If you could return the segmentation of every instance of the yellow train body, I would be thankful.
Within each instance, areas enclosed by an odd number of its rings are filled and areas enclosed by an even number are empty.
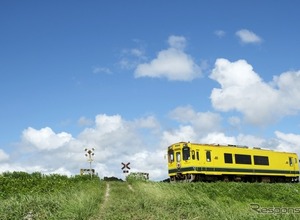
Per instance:
[[[171,181],[181,180],[196,181],[213,181],[217,180],[230,181],[246,181],[253,182],[257,181],[270,182],[299,182],[299,161],[296,153],[282,152],[257,148],[251,148],[242,146],[228,145],[219,145],[201,144],[185,142],[179,142],[168,147],[168,168],[169,176]]]

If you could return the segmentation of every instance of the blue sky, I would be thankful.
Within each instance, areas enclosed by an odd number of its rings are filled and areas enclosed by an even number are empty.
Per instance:
[[[108,175],[121,176],[121,162],[131,161],[133,171],[148,171],[153,179],[164,179],[167,174],[164,156],[167,145],[180,141],[250,145],[300,153],[299,113],[300,107],[300,69],[299,56],[300,42],[298,1],[130,1],[0,1],[0,98],[1,102],[0,119],[0,171],[24,170],[28,172],[41,171],[47,173],[57,172],[70,175],[77,173],[87,165],[83,150],[86,146],[96,148],[94,165],[101,176]]]

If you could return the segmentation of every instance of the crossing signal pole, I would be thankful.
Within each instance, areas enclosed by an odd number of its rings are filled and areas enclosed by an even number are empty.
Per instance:
[[[88,157],[88,161],[90,164],[90,171],[89,169],[91,177],[92,179],[92,174],[93,174],[91,166],[91,164],[93,160],[93,156],[95,155],[94,152],[95,149],[94,148],[90,149],[85,148],[85,153],[86,151],[85,156]]]

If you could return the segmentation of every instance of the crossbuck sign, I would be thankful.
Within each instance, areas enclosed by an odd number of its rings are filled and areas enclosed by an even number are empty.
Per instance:
[[[123,170],[123,173],[128,173],[130,168],[130,166],[129,168],[130,162],[126,163],[126,164],[122,162],[121,164],[123,165],[121,169]]]

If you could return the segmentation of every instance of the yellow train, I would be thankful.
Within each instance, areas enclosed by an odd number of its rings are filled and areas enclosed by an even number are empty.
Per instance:
[[[257,148],[250,148],[245,146],[229,145],[222,145],[202,144],[186,142],[179,142],[168,147],[168,170],[170,181],[184,180],[187,181],[214,181],[218,180],[227,181],[265,182],[299,182],[299,161],[296,153],[282,152]]]

